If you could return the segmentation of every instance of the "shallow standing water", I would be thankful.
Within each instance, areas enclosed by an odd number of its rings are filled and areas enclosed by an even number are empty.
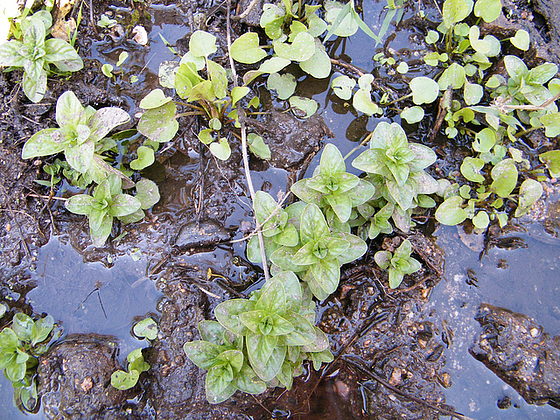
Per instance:
[[[453,344],[445,351],[447,358],[446,371],[450,372],[453,385],[445,391],[448,404],[469,417],[480,419],[503,418],[526,419],[545,419],[560,418],[560,412],[548,406],[538,407],[526,404],[516,393],[467,352],[479,328],[473,317],[479,304],[485,302],[531,316],[551,335],[560,334],[560,240],[551,236],[537,223],[524,223],[520,226],[527,231],[513,233],[527,243],[527,249],[507,250],[492,248],[479,261],[479,252],[471,250],[461,239],[457,228],[440,228],[433,234],[446,256],[445,279],[434,288],[430,304],[437,315],[454,333]],[[106,261],[111,269],[100,263],[84,263],[81,255],[62,239],[53,236],[48,244],[40,250],[35,272],[30,275],[38,286],[26,296],[35,311],[48,313],[61,323],[65,334],[77,332],[85,333],[94,332],[116,336],[120,341],[121,361],[128,352],[145,344],[134,338],[130,332],[135,317],[157,312],[157,303],[161,295],[146,274],[148,262],[140,250]],[[124,66],[125,71],[144,67],[139,84],[147,82],[146,91],[153,88],[159,62],[173,58],[160,38],[159,32],[172,44],[185,35],[185,29],[176,19],[187,21],[185,16],[177,16],[170,7],[154,6],[149,48],[136,48],[135,60]],[[330,140],[345,154],[355,147],[365,131],[371,131],[379,120],[372,118],[364,125],[347,110],[341,109],[330,93],[322,92],[312,95],[320,104],[319,112],[335,136]],[[343,52],[353,58],[353,63],[369,72],[376,65],[371,58],[382,48],[362,34],[357,34],[334,54]],[[243,257],[243,246],[237,245],[231,249],[201,254],[190,259],[209,268],[214,264],[222,266],[236,255]],[[401,30],[390,44],[403,60],[415,58],[414,50],[421,47],[412,43],[417,35],[414,30]],[[2,377],[0,384],[2,418],[43,418],[42,414],[25,417],[13,407],[11,384]],[[119,51],[135,46],[128,42],[116,47],[105,41],[94,42],[91,57],[114,64]],[[285,174],[281,171],[253,174],[257,188],[267,182],[272,183],[272,194],[283,188]],[[127,103],[133,106],[146,93],[137,86],[120,91]],[[375,21],[382,11],[382,4],[365,2],[366,21]],[[228,219],[228,224],[235,225],[247,219],[247,210],[240,204]],[[516,406],[504,411],[497,408],[497,401],[507,395]],[[477,286],[466,284],[467,269],[473,269],[478,279]],[[304,83],[300,93],[315,92],[313,83]],[[424,69],[411,67],[410,75],[419,76]],[[316,156],[307,172],[311,173],[319,161]],[[240,270],[230,268],[232,276],[242,277]],[[101,79],[110,91],[116,87],[107,80]],[[405,19],[414,12],[410,9],[405,13]],[[414,131],[408,136],[416,141]],[[166,16],[173,22],[167,24]]]

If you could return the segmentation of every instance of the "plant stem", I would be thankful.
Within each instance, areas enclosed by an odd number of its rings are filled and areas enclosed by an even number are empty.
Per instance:
[[[249,164],[246,128],[243,109],[238,105],[236,106],[241,127],[242,156],[246,178],[252,202],[254,208],[255,198],[255,193],[252,181]],[[237,76],[233,59],[231,53],[231,25],[230,21],[231,5],[231,0],[227,0],[227,36],[228,54],[233,77],[233,83],[236,88],[238,85]],[[255,221],[261,255],[262,262],[265,281],[269,281],[270,278],[268,268],[263,237],[261,230],[261,226],[255,216]]]

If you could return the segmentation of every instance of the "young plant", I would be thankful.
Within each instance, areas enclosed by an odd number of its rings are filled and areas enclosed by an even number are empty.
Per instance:
[[[74,49],[69,43],[62,40],[53,38],[46,40],[47,32],[52,24],[52,16],[47,12],[41,11],[20,21],[22,40],[13,39],[0,45],[0,66],[6,66],[11,69],[20,67],[24,69],[22,83],[23,91],[32,102],[39,102],[45,94],[47,87],[47,74],[50,70],[50,65],[54,65],[60,72],[72,72],[82,70],[83,62]]]
[[[122,370],[118,370],[112,373],[111,378],[111,385],[118,390],[126,390],[134,387],[137,383],[141,373],[149,370],[150,366],[144,359],[141,348],[134,350],[127,355],[128,364],[126,372]]]
[[[218,403],[228,399],[237,389],[253,394],[261,394],[266,388],[267,384],[274,386],[278,384],[290,388],[292,384],[292,378],[302,373],[302,364],[305,359],[313,359],[315,368],[319,367],[322,361],[333,361],[332,356],[328,350],[328,340],[324,333],[315,326],[315,306],[310,294],[304,290],[294,272],[281,272],[267,282],[261,290],[252,293],[250,299],[233,299],[219,304],[214,312],[218,322],[204,321],[198,324],[202,340],[184,344],[184,349],[187,355],[197,366],[208,370],[206,381],[206,395],[210,403]]]
[[[215,404],[225,401],[238,390],[251,394],[260,394],[266,390],[266,384],[255,374],[243,352],[243,337],[237,335],[226,329],[218,322],[205,320],[200,322],[197,327],[203,340],[185,343],[183,348],[186,354],[195,365],[202,369],[208,370],[205,383],[206,398],[209,402]]]
[[[38,357],[46,352],[48,348],[47,341],[54,327],[54,319],[49,315],[35,321],[27,315],[22,313],[16,313],[13,319],[11,328],[4,328],[0,334],[0,369],[4,370],[5,377],[12,382],[14,389],[14,399],[22,404],[25,410],[32,411],[38,403],[38,399],[35,376],[38,363]]]
[[[347,172],[344,160],[338,148],[331,144],[327,144],[322,152],[320,163],[312,178],[303,179],[297,182],[291,187],[291,191],[304,202],[315,204],[325,211],[328,220],[336,217],[338,224],[344,224],[348,222],[352,214],[352,209],[367,202],[375,194],[375,189],[372,184]]]
[[[297,272],[316,298],[323,301],[338,288],[340,277],[340,267],[361,257],[367,250],[367,245],[362,239],[349,233],[330,228],[320,208],[315,204],[308,204],[301,213],[299,227],[300,245],[296,247],[282,246],[271,255],[271,261],[282,270],[287,270]]]
[[[124,178],[123,174],[106,164],[101,156],[102,152],[113,146],[111,139],[106,139],[107,134],[116,127],[129,121],[130,117],[126,111],[115,107],[109,107],[96,110],[89,106],[84,108],[72,91],[67,91],[61,95],[57,101],[56,110],[56,120],[59,128],[50,128],[42,130],[34,135],[25,143],[22,152],[23,159],[53,155],[63,152],[68,163],[72,168],[82,174],[88,174],[90,178],[99,183],[110,173],[115,173]],[[126,178],[125,183],[130,186],[131,181]]]
[[[412,224],[412,211],[417,207],[429,208],[434,206],[435,202],[428,195],[436,192],[439,184],[424,170],[436,161],[436,154],[429,148],[419,144],[408,142],[406,134],[400,125],[393,123],[380,122],[371,135],[370,148],[357,157],[352,163],[355,168],[365,171],[368,175],[367,179],[373,184],[377,192],[370,206],[383,209],[383,214],[378,217],[384,220],[383,230],[388,233],[386,214],[392,209],[391,216],[395,224],[400,230],[407,232]],[[359,207],[358,211],[367,216],[371,213],[367,207]],[[380,232],[371,232],[375,236]]]
[[[96,187],[92,196],[84,194],[79,194],[71,197],[66,201],[65,205],[68,210],[76,214],[88,215],[91,238],[94,246],[99,247],[103,246],[111,232],[113,221],[115,217],[127,223],[139,220],[143,217],[143,212],[140,214],[142,208],[148,208],[153,205],[154,197],[147,194],[143,194],[139,193],[136,197],[122,193],[122,188],[121,179],[115,175],[110,175]],[[145,180],[146,181],[154,186],[153,182]]]
[[[401,245],[395,250],[394,254],[389,251],[378,251],[374,257],[375,261],[380,268],[388,270],[389,278],[389,286],[393,289],[397,288],[403,280],[405,274],[411,274],[420,270],[422,265],[415,259],[410,256],[412,249],[410,241],[408,239],[403,241]]]

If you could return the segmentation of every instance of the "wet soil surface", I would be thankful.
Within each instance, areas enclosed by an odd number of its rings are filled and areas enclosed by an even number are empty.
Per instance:
[[[10,315],[21,310],[31,314],[37,299],[49,299],[48,295],[28,293],[40,282],[43,267],[40,249],[57,235],[84,263],[95,262],[113,270],[121,259],[139,254],[147,267],[125,290],[87,283],[71,306],[87,309],[88,322],[67,323],[67,327],[96,325],[92,309],[82,300],[97,286],[102,297],[108,289],[120,299],[135,288],[160,297],[152,303],[122,301],[121,306],[142,307],[134,313],[156,313],[160,335],[144,355],[152,369],[141,376],[138,386],[125,393],[110,387],[110,377],[133,347],[128,331],[133,320],[118,325],[119,338],[90,334],[66,336],[41,359],[39,379],[45,418],[114,418],[203,419],[272,418],[320,419],[379,418],[431,419],[451,414],[454,409],[446,404],[446,390],[453,384],[446,355],[453,344],[453,333],[430,303],[430,295],[444,273],[443,255],[432,239],[418,233],[410,237],[416,258],[423,261],[423,271],[406,278],[400,290],[388,290],[386,274],[373,268],[373,255],[378,248],[395,249],[403,238],[397,237],[371,244],[370,252],[356,264],[344,269],[339,290],[319,306],[318,325],[329,334],[335,362],[317,373],[309,365],[290,391],[271,389],[257,398],[237,393],[226,403],[212,407],[204,397],[204,373],[184,356],[183,343],[199,338],[195,324],[211,317],[213,308],[225,299],[247,294],[262,282],[259,269],[244,261],[244,245],[231,243],[253,229],[238,144],[232,141],[233,155],[227,163],[219,162],[204,151],[195,135],[199,123],[193,118],[183,116],[178,137],[158,154],[156,163],[142,174],[158,182],[162,198],[142,222],[128,226],[116,225],[111,236],[122,238],[98,249],[91,248],[87,220],[67,212],[61,203],[49,198],[49,190],[34,183],[34,179],[48,179],[40,167],[50,159],[20,160],[21,146],[35,131],[55,126],[54,111],[57,96],[71,88],[82,102],[94,107],[119,106],[134,114],[140,98],[156,85],[158,63],[171,57],[162,45],[154,54],[129,39],[132,22],[146,27],[152,44],[162,43],[153,27],[167,28],[166,37],[183,54],[196,21],[202,21],[215,33],[224,33],[224,8],[201,2],[154,2],[129,8],[127,2],[94,2],[93,19],[108,10],[122,17],[124,24],[99,37],[87,21],[81,26],[77,44],[85,58],[85,69],[65,80],[49,82],[49,92],[41,104],[30,104],[16,86],[21,72],[0,73],[0,177],[0,297],[10,306]],[[251,124],[272,148],[272,162],[251,159],[255,187],[277,195],[314,167],[313,157],[338,128],[330,127],[317,115],[306,121],[274,108]],[[555,398],[540,381],[549,370],[537,371],[538,378],[522,382],[520,371],[510,368],[509,362],[532,359],[537,341],[546,346],[537,350],[557,357],[559,343],[542,334],[532,337],[533,320],[495,307],[492,316],[479,318],[484,330],[473,351],[480,359],[495,361],[497,352],[505,363],[488,367],[514,386],[530,403]],[[505,1],[510,20],[502,23],[502,33],[523,27],[537,40],[533,57],[559,61],[557,22],[558,6],[547,0],[537,0],[534,12],[544,20],[537,27],[531,22],[533,10]],[[110,62],[123,49],[135,56],[127,70],[144,70],[137,85],[109,80],[99,72],[102,62]],[[72,294],[71,286],[59,284],[65,277],[57,274],[48,280],[53,294]],[[551,230],[557,232],[557,200],[545,206]],[[359,118],[352,122],[358,134],[347,134],[349,141],[358,141],[367,126]],[[411,29],[398,33],[410,43],[419,31],[410,20]],[[487,329],[494,330],[501,347],[493,347]],[[238,22],[233,29],[242,34],[247,28]],[[221,49],[225,51],[225,37],[220,37]],[[96,306],[98,320],[105,313]],[[84,268],[75,262],[76,275]],[[254,16],[242,23],[255,24]],[[9,322],[9,316],[2,319],[2,327]],[[201,19],[209,9],[211,18]],[[370,64],[370,57],[359,58]]]
[[[528,403],[541,405],[547,403],[560,409],[560,348],[559,343],[560,337],[551,338],[535,321],[524,315],[483,303],[479,309],[476,319],[483,328],[470,351],[473,356],[482,362],[497,375],[514,388]]]

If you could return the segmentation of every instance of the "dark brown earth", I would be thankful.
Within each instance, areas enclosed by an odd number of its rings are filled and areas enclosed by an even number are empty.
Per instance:
[[[560,409],[560,337],[550,337],[535,321],[524,315],[487,304],[481,304],[476,319],[481,325],[482,331],[469,351],[476,358],[482,362],[499,377],[514,388],[528,403],[541,405],[548,404]]]
[[[450,386],[450,376],[445,372],[443,350],[450,340],[425,306],[431,289],[443,273],[443,256],[430,239],[420,233],[410,237],[416,257],[423,261],[424,270],[405,279],[401,290],[389,291],[384,273],[374,270],[372,260],[376,248],[398,246],[400,236],[386,243],[372,243],[371,252],[353,266],[344,268],[340,289],[319,307],[318,324],[330,337],[336,361],[317,374],[308,366],[305,375],[295,380],[293,390],[272,389],[254,398],[237,392],[229,402],[214,407],[206,402],[204,394],[204,373],[184,356],[183,343],[198,338],[197,321],[211,318],[212,310],[221,300],[236,296],[261,278],[257,267],[247,266],[241,276],[229,275],[245,264],[227,241],[250,227],[251,219],[238,144],[232,139],[233,156],[226,164],[209,157],[192,134],[197,127],[197,120],[183,118],[177,139],[157,156],[157,162],[143,174],[157,182],[163,199],[147,216],[146,220],[133,226],[115,226],[113,238],[126,233],[123,239],[100,249],[91,249],[87,223],[83,217],[68,213],[61,204],[49,199],[49,190],[33,182],[48,177],[40,168],[53,158],[24,161],[20,158],[22,145],[34,132],[53,126],[56,97],[71,88],[82,102],[97,108],[105,106],[128,106],[115,89],[104,89],[98,61],[86,58],[84,70],[65,79],[51,80],[46,98],[39,104],[30,104],[18,88],[21,72],[0,73],[0,294],[1,300],[8,303],[11,315],[19,309],[31,314],[33,310],[26,302],[24,294],[34,286],[29,280],[39,248],[48,241],[51,233],[64,233],[86,261],[101,261],[108,253],[120,255],[139,245],[150,260],[148,275],[165,295],[160,306],[159,337],[145,355],[151,368],[130,393],[118,391],[109,386],[110,374],[118,368],[116,357],[118,346],[111,338],[87,334],[66,337],[42,359],[39,372],[45,414],[51,419],[64,412],[67,418],[99,418],[220,419],[288,417],[302,419],[396,418],[429,419],[453,412],[446,406],[442,388]],[[286,186],[301,175],[330,132],[322,119],[316,116],[305,123],[292,115],[273,111],[252,125],[264,135],[273,152],[272,166],[285,171]],[[502,26],[510,31],[517,27],[528,28],[539,49],[535,56],[558,61],[558,40],[557,7],[549,0],[537,0],[536,10],[551,24],[537,29],[513,2],[505,7],[520,12]],[[206,272],[190,258],[220,245],[224,250],[224,278],[208,278]],[[152,4],[175,4],[191,25],[196,14],[208,9],[206,4],[184,1],[153,1]],[[93,41],[99,39],[88,19],[81,25],[78,43],[81,54],[87,56]],[[224,33],[224,13],[217,7],[207,25]],[[540,391],[536,396],[526,383],[518,389],[531,402],[555,397]],[[511,335],[501,346],[508,362],[514,359],[508,348],[527,336]],[[488,340],[474,351],[482,358],[499,351]],[[94,2],[93,16],[98,17],[110,3],[127,8],[127,2]],[[150,7],[136,2],[141,22],[149,29],[151,22],[144,14]],[[500,310],[502,318],[528,325],[526,318]],[[271,165],[254,158],[250,165],[264,171]],[[183,53],[188,43],[188,33],[176,46]],[[233,29],[242,34],[247,28],[236,22]],[[554,346],[554,342],[541,333],[537,338]],[[174,19],[182,23],[183,15],[174,11]],[[135,404],[125,401],[135,394],[138,398]],[[500,323],[496,319],[485,328],[493,328]],[[114,43],[123,42],[114,30]],[[529,357],[532,350],[518,357]],[[3,327],[10,317],[2,318]]]

